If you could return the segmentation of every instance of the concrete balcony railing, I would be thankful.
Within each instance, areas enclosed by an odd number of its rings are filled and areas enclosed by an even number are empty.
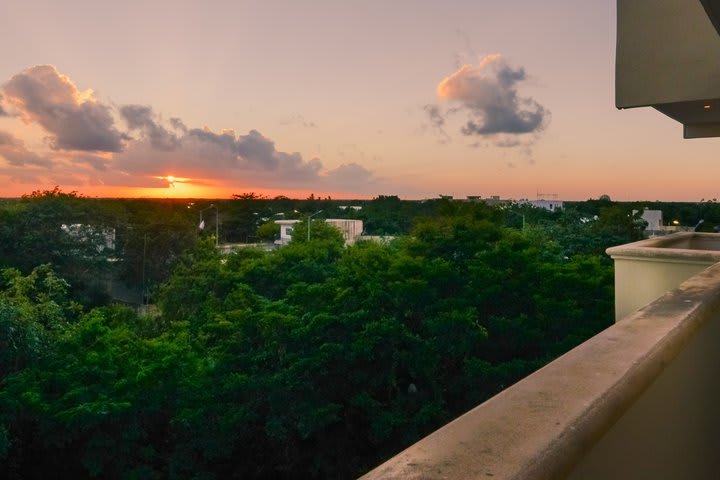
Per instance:
[[[683,281],[720,261],[720,235],[711,233],[681,232],[662,237],[653,238],[610,248],[606,251],[615,262],[615,293],[616,321],[632,313],[669,290],[676,287]]]
[[[720,457],[716,454],[720,440],[720,269],[720,264],[715,264],[692,276],[637,311],[620,319],[612,326],[551,363],[420,441],[365,475],[363,479],[583,479],[715,479],[720,471]],[[692,250],[711,238],[696,234],[670,240],[679,242],[680,250]]]

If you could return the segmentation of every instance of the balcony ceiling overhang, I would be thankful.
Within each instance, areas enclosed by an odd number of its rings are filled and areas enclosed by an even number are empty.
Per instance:
[[[621,108],[651,106],[684,125],[684,138],[692,138],[720,136],[720,0],[618,0],[616,67],[616,107]]]
[[[720,33],[720,0],[700,0],[702,5],[704,8],[708,17],[712,23],[719,35]]]

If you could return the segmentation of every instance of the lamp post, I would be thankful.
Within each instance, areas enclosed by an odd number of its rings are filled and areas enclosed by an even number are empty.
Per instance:
[[[316,215],[322,212],[324,210],[320,210],[312,214],[307,217],[308,221],[307,240],[310,241],[311,223],[311,218]]]
[[[147,240],[147,233],[145,233],[143,237],[143,246],[142,269],[142,293],[141,291],[142,299],[142,306],[146,305],[146,287],[145,274],[146,262]]]
[[[217,205],[212,204],[205,208],[199,210],[199,229],[204,229],[203,220],[204,222],[203,216],[203,212],[212,208],[216,210],[215,240],[216,248],[219,244],[219,211]],[[191,209],[195,208],[193,203],[188,204],[187,208]]]
[[[310,238],[311,226],[311,219],[316,215],[322,212],[323,212],[323,210],[319,210],[312,214],[308,215],[307,216],[308,227],[307,232],[307,240],[309,243]],[[294,210],[295,213],[302,213],[297,210]]]
[[[202,213],[206,210],[213,208],[216,210],[215,241],[216,247],[218,247],[219,243],[219,211],[217,206],[213,204],[211,204],[211,205],[205,208],[200,211],[201,219],[202,222]]]

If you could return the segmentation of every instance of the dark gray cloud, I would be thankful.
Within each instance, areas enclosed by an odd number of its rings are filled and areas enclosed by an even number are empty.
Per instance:
[[[92,91],[80,92],[68,77],[61,75],[52,65],[39,65],[27,69],[11,78],[2,88],[6,101],[16,109],[20,117],[28,122],[35,122],[42,126],[50,135],[50,145],[53,149],[66,150],[116,152],[123,150],[123,143],[128,137],[115,128],[111,108],[93,99]]]
[[[288,154],[276,151],[274,143],[256,130],[252,130],[247,135],[239,137],[236,145],[238,155],[246,162],[250,165],[269,170],[273,170],[278,168],[282,161]],[[297,164],[299,159],[289,161]]]
[[[181,119],[173,117],[169,121],[171,126],[176,130],[178,130],[184,133],[188,132],[187,131],[187,128]]]
[[[469,117],[461,129],[462,134],[468,136],[491,136],[501,134],[516,135],[541,132],[549,122],[550,112],[531,97],[524,98],[519,96],[517,88],[519,83],[527,79],[524,68],[511,68],[500,55],[493,55],[484,58],[478,66],[465,65],[438,84],[437,91],[439,96],[455,105],[443,112],[440,107],[431,105],[424,108],[433,126],[443,128],[446,116],[460,112],[466,113]]]
[[[156,120],[151,107],[140,105],[126,105],[119,108],[120,113],[125,120],[130,130],[138,130],[149,139],[152,146],[157,149],[171,151],[177,149],[180,143],[177,135],[169,131],[160,124]]]
[[[126,152],[115,155],[114,164],[119,170],[130,173],[146,175],[164,175],[171,174],[196,178],[238,179],[257,182],[263,186],[296,186],[318,180],[323,165],[318,159],[304,160],[301,154],[278,151],[273,141],[254,129],[246,135],[237,135],[229,129],[218,134],[207,128],[192,128],[177,136],[177,148],[171,151],[157,147],[148,135],[131,143]],[[136,115],[129,115],[136,122],[146,124],[139,110]],[[174,125],[182,125],[179,120],[175,118]]]
[[[3,97],[0,93],[0,117],[7,116],[8,116],[8,113],[4,110],[3,103]]]
[[[29,166],[33,166],[50,167],[52,163],[50,160],[28,150],[22,141],[16,138],[10,133],[0,130],[0,158],[4,159],[10,166],[18,167]]]

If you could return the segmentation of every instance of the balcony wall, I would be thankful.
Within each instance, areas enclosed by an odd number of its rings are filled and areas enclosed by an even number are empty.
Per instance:
[[[471,479],[476,478],[515,479],[649,479],[718,478],[717,447],[720,443],[720,348],[720,265],[713,265],[548,365],[435,432],[365,475],[364,479]]]
[[[680,232],[666,236],[649,239],[610,248],[606,251],[614,261],[615,271],[615,308],[616,320],[621,319],[661,296],[665,292],[678,286],[685,280],[720,261],[720,235],[711,233]]]

